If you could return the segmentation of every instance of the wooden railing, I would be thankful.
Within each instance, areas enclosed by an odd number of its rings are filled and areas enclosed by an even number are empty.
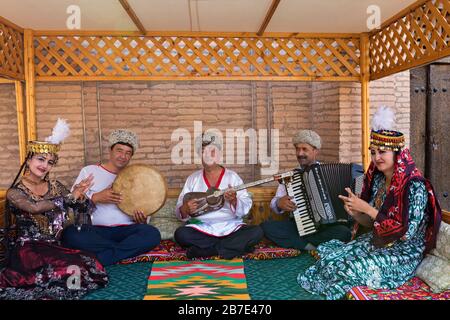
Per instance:
[[[0,17],[0,76],[1,76],[17,80],[24,80],[24,54],[23,31],[24,30],[9,21]]]
[[[450,0],[423,0],[415,3],[384,23],[379,30],[374,31],[369,35],[370,43],[369,49],[370,53],[370,79],[373,80],[437,60],[450,55]]]
[[[34,48],[36,80],[52,81],[89,80],[246,80],[360,81],[360,34],[305,34],[285,33],[267,34],[263,38],[251,33],[203,33],[171,32],[148,33],[144,36],[133,33],[65,32],[35,31],[34,36]]]

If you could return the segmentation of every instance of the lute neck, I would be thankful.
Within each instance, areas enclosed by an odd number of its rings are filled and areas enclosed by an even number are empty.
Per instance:
[[[255,186],[270,182],[274,180],[274,176],[267,178],[245,184],[235,187],[231,188],[234,189],[236,191],[238,191],[249,188]]]
[[[272,175],[272,177],[267,178],[256,181],[250,183],[244,184],[234,187],[228,188],[224,190],[220,190],[219,192],[221,196],[222,195],[227,191],[230,190],[239,191],[251,187],[259,185],[273,181],[275,179]]]
[[[239,191],[247,188],[259,185],[270,182],[276,180],[280,181],[281,179],[289,177],[293,177],[294,171],[289,171],[279,174],[253,182],[234,187],[228,188],[224,190],[219,190],[208,196],[205,198],[213,197],[217,197],[222,196],[226,192],[229,190]]]

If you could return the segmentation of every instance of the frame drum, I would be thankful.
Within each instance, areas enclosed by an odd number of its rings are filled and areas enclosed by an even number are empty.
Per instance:
[[[167,195],[167,185],[165,179],[157,170],[150,166],[139,164],[130,165],[121,170],[115,180],[112,186],[113,190],[122,194],[123,200],[118,206],[122,211],[129,215],[133,216],[135,210],[142,210],[146,216],[152,215],[160,209],[165,203]]]

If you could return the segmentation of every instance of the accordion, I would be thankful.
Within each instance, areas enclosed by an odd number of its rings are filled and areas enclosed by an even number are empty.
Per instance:
[[[312,234],[318,231],[318,227],[322,224],[341,223],[348,223],[351,218],[345,210],[342,200],[338,198],[338,195],[347,195],[345,188],[349,186],[356,195],[361,193],[363,178],[363,170],[360,165],[349,163],[327,163],[323,164],[314,164],[305,169],[296,169],[291,177],[282,182],[286,187],[287,194],[290,196],[297,207],[293,212],[294,217],[298,230],[300,236]]]

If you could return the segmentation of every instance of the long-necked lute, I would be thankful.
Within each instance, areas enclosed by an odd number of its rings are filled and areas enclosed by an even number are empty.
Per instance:
[[[205,192],[194,192],[186,193],[183,198],[183,203],[194,199],[197,203],[197,209],[193,212],[191,212],[190,216],[195,217],[200,216],[209,212],[218,210],[222,208],[225,202],[224,195],[227,191],[233,190],[237,192],[238,191],[251,187],[271,182],[272,181],[278,181],[285,178],[291,177],[294,173],[294,171],[290,171],[278,174],[271,177],[229,188],[222,190],[216,189],[218,188],[211,187]]]

